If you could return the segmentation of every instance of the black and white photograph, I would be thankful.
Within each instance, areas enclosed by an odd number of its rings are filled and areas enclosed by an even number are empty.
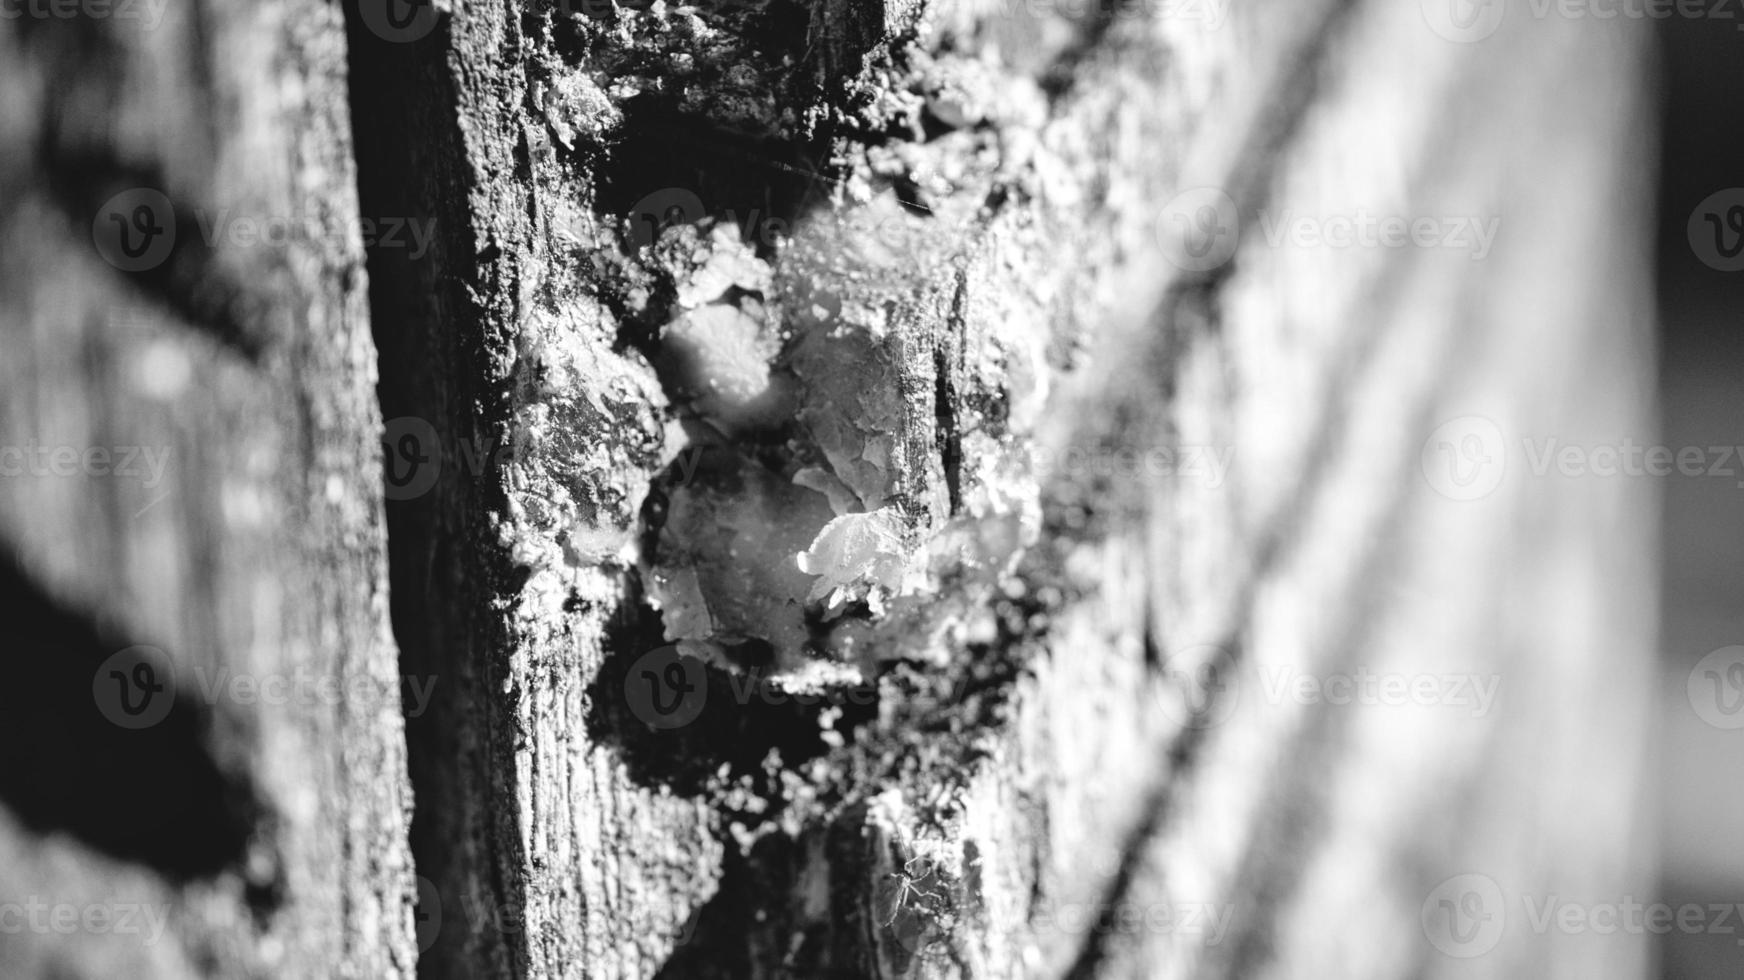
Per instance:
[[[0,980],[1725,980],[1744,975],[1744,4],[1734,0],[0,0]]]

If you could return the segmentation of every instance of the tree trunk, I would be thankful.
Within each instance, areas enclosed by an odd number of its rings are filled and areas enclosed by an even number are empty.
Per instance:
[[[1638,789],[1647,729],[1653,507],[1640,482],[1571,475],[1554,452],[1648,437],[1643,34],[1618,22],[1393,2],[889,5],[396,3],[206,2],[143,31],[118,19],[0,23],[6,135],[0,416],[6,446],[166,447],[162,481],[33,471],[0,482],[0,531],[18,557],[5,600],[55,632],[10,693],[8,744],[56,731],[51,748],[8,751],[0,831],[9,894],[168,909],[164,938],[0,934],[4,975],[294,976],[547,977],[1180,977],[1461,975],[1629,976],[1646,963],[1641,935],[1536,930],[1527,909],[1645,895],[1648,863]],[[134,254],[161,213],[175,218],[168,255]],[[284,215],[293,232],[255,243],[237,224]],[[300,676],[346,686],[268,697]],[[162,677],[174,703],[154,719],[148,684]],[[90,771],[76,797],[56,785],[72,767]]]
[[[9,449],[0,490],[0,531],[9,554],[0,591],[14,639],[0,741],[0,850],[8,921],[0,941],[0,974],[10,977],[411,976],[413,874],[399,672],[389,622],[374,357],[369,328],[340,12],[312,0],[117,6],[110,16],[12,16],[1,22],[0,217],[0,443]]]

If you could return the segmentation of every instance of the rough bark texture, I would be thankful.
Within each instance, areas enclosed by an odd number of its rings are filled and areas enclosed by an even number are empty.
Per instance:
[[[419,668],[467,680],[410,741],[420,799],[418,853],[444,908],[430,975],[1214,975],[1437,972],[1459,965],[1427,944],[1417,915],[1439,880],[1481,870],[1516,894],[1621,892],[1641,883],[1634,807],[1647,585],[1641,527],[1595,539],[1601,514],[1646,513],[1636,490],[1516,478],[1479,503],[1440,500],[1419,453],[1441,420],[1483,414],[1515,437],[1639,423],[1643,262],[1619,243],[1642,216],[1588,203],[1639,199],[1637,38],[1588,22],[1518,20],[1479,45],[1450,42],[1409,5],[1340,3],[1232,6],[1221,24],[1173,16],[1069,17],[1050,8],[454,8],[408,45],[353,32],[358,90],[380,105],[376,193],[432,202],[450,251],[377,296],[377,332],[405,387],[386,413],[440,421],[444,468],[430,499],[399,506],[417,554],[395,564],[402,640]],[[688,483],[684,446],[723,445],[786,477],[825,436],[803,413],[845,385],[890,442],[877,459],[911,525],[936,535],[959,515],[988,528],[1038,503],[1044,531],[998,594],[933,595],[944,620],[891,616],[859,638],[873,661],[914,660],[809,708],[788,703],[793,651],[772,640],[776,682],[748,687],[745,654],[694,673],[661,644],[696,636],[647,610],[679,501],[698,497],[749,551],[764,528],[720,497],[772,493],[748,480],[706,497]],[[747,291],[801,389],[799,422],[770,443],[701,394],[668,339],[710,301],[747,311]],[[1488,716],[1267,703],[1263,679],[1358,670],[1502,678],[1503,704]],[[1267,248],[1264,216],[1357,212],[1503,219],[1503,239],[1484,262],[1451,250]],[[1178,446],[1233,447],[1229,481],[1103,477],[1065,462]],[[1179,242],[1205,215],[1160,204],[1204,186],[1223,190],[1244,231],[1230,262],[1201,262]],[[846,378],[807,379],[803,352],[822,316],[896,407]],[[1226,936],[1121,926],[1130,911],[1199,905],[1232,913]],[[651,726],[640,684],[701,684],[680,727]],[[717,632],[738,560],[689,554]],[[1627,972],[1641,951],[1586,941],[1569,969]],[[1487,965],[1535,970],[1545,946],[1511,937]],[[1248,696],[1195,697],[1208,675]],[[757,258],[716,259],[743,237]]]
[[[2,902],[70,909],[77,921],[10,919],[0,943],[0,974],[10,977],[409,976],[416,970],[401,692],[389,619],[377,408],[339,11],[318,2],[213,2],[96,18],[11,17],[0,23],[0,344],[0,442],[15,452],[0,487],[10,677],[3,698],[0,762]],[[168,918],[162,931],[147,931],[146,910]]]
[[[114,782],[102,799],[51,804],[42,773],[5,779],[12,892],[145,894],[178,910],[152,975],[401,975],[427,977],[1535,975],[1624,976],[1645,963],[1638,937],[1532,935],[1518,919],[1521,896],[1609,902],[1644,893],[1644,830],[1635,797],[1645,734],[1652,509],[1639,484],[1533,474],[1521,441],[1602,442],[1641,430],[1646,402],[1644,215],[1640,36],[1607,21],[1518,16],[1468,44],[1428,6],[1387,0],[1156,5],[744,3],[695,8],[471,2],[410,9],[364,0],[344,12],[291,2],[172,18],[94,94],[48,86],[114,38],[88,24],[52,43],[7,28],[6,170],[3,419],[9,442],[173,445],[171,495],[153,509],[124,481],[4,481],[0,525],[20,559],[13,594],[48,594],[89,649],[61,702],[87,709],[91,673],[112,651],[93,616],[168,650],[179,684],[197,666],[395,679],[385,621],[374,430],[383,425],[392,624],[403,676],[436,680],[429,701],[386,702],[216,706],[149,729],[187,770],[143,814],[212,824],[177,851],[92,810],[133,809],[136,786]],[[279,248],[182,250],[154,269],[119,275],[88,244],[109,187],[159,186],[179,204],[320,216],[332,235]],[[1299,246],[1276,229],[1356,215],[1501,223],[1493,249]],[[1496,705],[1303,704],[1286,685],[1363,673],[1497,683]],[[1432,913],[1441,882],[1468,873],[1496,883],[1513,918],[1499,944],[1475,961],[1445,955]],[[99,974],[109,947],[3,936],[17,975]],[[366,299],[380,370],[376,410],[355,227],[358,214],[435,230],[428,247],[372,247]],[[1486,495],[1445,469],[1471,432],[1499,434],[1508,466]],[[52,124],[85,97],[105,108],[85,140]]]

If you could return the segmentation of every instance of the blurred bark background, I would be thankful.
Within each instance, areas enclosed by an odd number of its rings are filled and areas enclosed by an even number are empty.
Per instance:
[[[1524,445],[1646,442],[1650,393],[1646,36],[1629,23],[1432,2],[797,4],[438,3],[206,0],[143,14],[0,20],[0,446],[22,450],[0,485],[4,604],[16,629],[0,781],[0,913],[0,972],[9,977],[1363,976],[1630,976],[1646,967],[1645,937],[1532,929],[1527,902],[1616,903],[1651,889],[1650,831],[1639,796],[1649,730],[1653,498],[1644,483],[1536,473]],[[632,558],[685,447],[660,331],[713,261],[661,266],[661,241],[738,255],[714,230],[752,243],[737,274],[811,283],[846,332],[863,334],[901,410],[866,422],[902,449],[881,464],[919,520],[988,535],[1008,513],[1041,515],[1011,582],[944,585],[941,636],[873,633],[884,666],[866,698],[832,705],[743,696],[742,674],[710,665],[684,725],[663,728],[633,693],[667,637]],[[1363,215],[1431,223],[1417,246],[1303,244],[1291,230]],[[1308,702],[1291,685],[1367,675],[1433,688],[1421,704]],[[790,322],[810,312],[740,285],[718,294]]]

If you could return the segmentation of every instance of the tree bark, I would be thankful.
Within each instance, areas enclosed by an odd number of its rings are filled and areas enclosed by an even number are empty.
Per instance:
[[[1,143],[0,420],[9,463],[0,496],[12,676],[5,695],[0,827],[7,934],[0,938],[0,974],[10,977],[411,976],[413,876],[399,672],[389,622],[374,353],[369,332],[340,13],[321,2],[117,6],[108,16],[10,16],[0,24]]]
[[[1653,502],[1640,481],[1585,479],[1539,465],[1541,447],[1648,438],[1643,35],[1613,22],[1511,13],[1491,34],[1428,3],[809,5],[390,4],[238,6],[213,0],[116,56],[114,25],[10,28],[0,69],[23,93],[0,119],[27,149],[6,159],[4,420],[8,443],[172,446],[173,495],[154,511],[125,480],[0,480],[0,529],[20,558],[11,591],[87,640],[75,669],[41,682],[84,710],[115,649],[149,638],[165,651],[180,699],[146,748],[103,718],[67,744],[180,759],[174,802],[211,826],[178,847],[49,799],[51,766],[6,781],[5,862],[29,891],[146,896],[176,912],[151,974],[424,977],[1098,977],[1461,974],[1631,975],[1646,962],[1642,936],[1533,932],[1527,901],[1617,902],[1648,887],[1639,782],[1647,724]],[[146,270],[112,270],[101,224],[113,192],[159,187],[179,218],[176,252]],[[404,694],[257,705],[196,696],[220,668],[261,677],[303,671]],[[196,234],[224,207],[247,215],[319,213],[322,234],[264,248]],[[18,975],[95,975],[115,951],[34,935],[0,948]],[[50,83],[98,62],[100,93]]]

